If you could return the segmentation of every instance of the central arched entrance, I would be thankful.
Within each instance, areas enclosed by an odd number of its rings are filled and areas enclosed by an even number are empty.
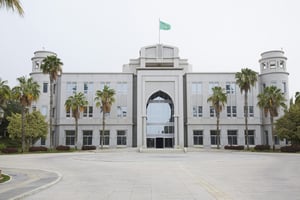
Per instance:
[[[147,148],[173,148],[174,144],[174,107],[173,102],[169,95],[161,91],[158,91],[152,95],[149,99],[147,103],[147,127],[146,131],[147,143]]]

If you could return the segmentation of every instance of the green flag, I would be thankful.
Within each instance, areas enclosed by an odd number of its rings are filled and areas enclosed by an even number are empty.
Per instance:
[[[171,25],[162,21],[160,21],[160,30],[170,30],[171,29]]]

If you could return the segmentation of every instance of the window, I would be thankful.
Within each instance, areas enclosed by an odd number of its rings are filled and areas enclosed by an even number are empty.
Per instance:
[[[237,115],[237,111],[236,106],[227,106],[227,117],[236,117]]]
[[[117,133],[117,145],[126,145],[127,143],[126,131],[124,130],[118,130]]]
[[[280,141],[277,135],[274,135],[274,143],[275,145],[279,145],[280,143]]]
[[[266,84],[264,82],[263,85],[263,89],[266,88]]]
[[[117,93],[120,94],[127,94],[128,90],[127,82],[118,82],[117,85]]]
[[[32,105],[32,110],[35,111],[36,111],[37,108],[36,105]]]
[[[84,94],[87,94],[85,95],[89,94],[93,94],[93,82],[84,82]]]
[[[65,140],[66,138],[65,144],[68,145],[75,145],[75,131],[73,130],[66,130],[65,133]]]
[[[83,133],[83,145],[92,145],[93,133],[91,130],[84,130]]]
[[[41,136],[40,142],[42,146],[43,144],[43,146],[46,145],[46,138],[42,137]]]
[[[211,130],[210,133],[211,145],[217,145],[217,131],[215,130]],[[220,138],[219,140],[219,145],[220,143]]]
[[[231,106],[227,106],[227,117],[231,117]]]
[[[77,83],[75,82],[67,82],[67,94],[75,94],[77,90]]]
[[[41,109],[41,113],[43,116],[47,116],[47,112],[48,110],[47,106],[42,106]]]
[[[248,130],[248,139],[247,141],[246,134],[245,132],[245,143],[246,145],[248,140],[249,144],[250,145],[255,145],[255,137],[254,130]]]
[[[209,94],[212,94],[213,93],[212,88],[213,88],[219,85],[219,83],[217,82],[209,82]]]
[[[254,117],[254,107],[253,106],[249,106],[249,117]]]
[[[43,84],[43,93],[47,93],[48,91],[48,84],[49,83],[45,82]]]
[[[100,82],[100,90],[103,90],[105,85],[109,87],[110,87],[110,82]]]
[[[85,106],[83,112],[83,117],[93,117],[93,106]]]
[[[279,67],[282,68],[284,68],[284,61],[282,59],[279,63]]]
[[[193,130],[193,141],[194,145],[203,145],[203,131],[201,130]]]
[[[271,69],[277,68],[276,67],[276,62],[277,61],[273,60],[272,61],[271,60],[269,64]]]
[[[263,69],[267,69],[267,64],[266,63],[262,63],[262,67]]]
[[[66,109],[66,116],[67,118],[71,117],[71,112],[69,108],[67,111]]]
[[[127,106],[117,106],[117,117],[126,117],[127,115]]]
[[[89,106],[88,109],[89,117],[93,117],[93,106]]]
[[[271,81],[271,86],[277,86],[277,82],[275,81]]]
[[[284,94],[288,92],[287,91],[286,82],[282,82],[282,90]]]
[[[213,106],[210,106],[209,110],[210,108],[210,117],[214,117],[215,115],[215,110]]]
[[[105,130],[104,132],[104,136],[103,145],[109,145],[110,133],[110,131],[109,130]],[[102,129],[100,132],[100,144],[101,146],[102,136]]]
[[[39,63],[37,62],[35,62],[35,69],[39,69]]]
[[[192,94],[199,94],[197,95],[202,94],[202,83],[200,82],[192,82]]]
[[[56,116],[55,115],[55,108],[52,108],[51,118],[52,117]]]
[[[228,130],[227,132],[228,140],[228,144],[231,145],[236,145],[238,144],[237,139],[237,130]]]
[[[226,85],[226,93],[229,94],[235,94],[236,92],[236,84],[233,82],[227,82]]]
[[[193,117],[202,117],[203,113],[202,106],[193,106]]]

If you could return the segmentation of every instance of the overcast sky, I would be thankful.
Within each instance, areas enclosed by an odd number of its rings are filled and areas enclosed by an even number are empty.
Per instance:
[[[16,78],[25,75],[29,76],[31,69],[31,59],[35,51],[44,49],[56,52],[64,64],[63,72],[122,72],[122,64],[127,64],[131,58],[137,58],[141,47],[158,43],[158,22],[159,18],[172,26],[170,31],[161,31],[161,43],[178,46],[180,58],[186,58],[193,67],[193,72],[235,72],[247,67],[259,72],[259,66],[258,61],[262,52],[272,50],[283,50],[288,58],[287,67],[289,73],[290,95],[300,90],[299,82],[300,62],[300,1],[296,0],[196,0],[87,0],[49,0],[29,1],[21,0],[25,14],[23,18],[5,9],[0,9],[0,77],[4,80],[8,80],[10,86],[17,85]]]

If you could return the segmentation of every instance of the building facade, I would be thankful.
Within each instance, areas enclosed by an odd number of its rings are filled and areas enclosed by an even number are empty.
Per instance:
[[[94,98],[97,90],[102,90],[105,84],[116,91],[115,100],[110,113],[106,117],[106,123],[104,135],[104,145],[110,148],[127,147],[150,148],[174,148],[193,147],[208,148],[216,146],[217,141],[216,130],[216,118],[214,110],[207,101],[212,92],[213,86],[221,86],[227,92],[227,103],[220,117],[220,138],[221,146],[230,145],[245,145],[244,122],[244,98],[235,82],[235,72],[205,73],[195,73],[186,59],[179,58],[179,48],[167,45],[158,44],[141,48],[139,58],[130,60],[129,64],[124,65],[122,73],[62,73],[55,83],[54,90],[54,109],[49,111],[49,76],[42,73],[40,67],[43,59],[49,55],[57,55],[53,52],[45,51],[36,51],[32,60],[32,70],[31,77],[40,84],[42,90],[40,99],[32,106],[48,118],[53,117],[54,127],[53,136],[55,145],[75,146],[75,123],[71,113],[65,110],[64,105],[67,98],[77,92],[84,92],[89,104],[80,115],[78,133],[78,146],[89,145],[99,146],[102,127],[102,117],[101,110],[95,106]],[[271,134],[270,120],[263,115],[257,104],[257,95],[267,86],[274,85],[281,89],[287,99],[289,99],[288,86],[288,73],[286,69],[286,58],[283,51],[269,51],[261,54],[260,63],[260,71],[256,85],[251,91],[248,98],[249,124],[249,145],[269,144],[271,140]],[[47,138],[39,140],[36,145],[43,145],[50,146],[49,133]],[[275,140],[278,146],[286,141]]]

